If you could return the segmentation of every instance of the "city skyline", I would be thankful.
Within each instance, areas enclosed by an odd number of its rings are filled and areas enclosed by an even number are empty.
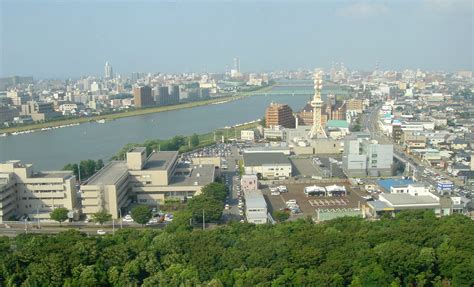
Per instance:
[[[37,78],[59,78],[78,77],[82,75],[103,75],[104,64],[106,60],[113,65],[115,73],[125,75],[138,71],[175,73],[186,72],[221,72],[231,70],[234,57],[240,58],[243,72],[262,72],[271,70],[322,67],[329,68],[333,62],[342,62],[351,69],[373,70],[379,61],[381,70],[421,69],[450,71],[472,69],[472,3],[465,1],[446,3],[439,1],[419,1],[412,3],[374,2],[363,1],[330,3],[326,2],[309,3],[267,2],[220,3],[187,1],[158,3],[153,1],[136,3],[100,1],[92,6],[89,1],[66,3],[54,1],[26,2],[2,1],[2,44],[0,76],[31,75]]]

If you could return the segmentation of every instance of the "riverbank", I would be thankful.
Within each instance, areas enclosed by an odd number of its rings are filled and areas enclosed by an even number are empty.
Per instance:
[[[203,134],[198,134],[199,144],[192,147],[188,145],[192,140],[193,135],[187,136],[176,136],[170,139],[159,139],[147,140],[142,143],[130,143],[121,148],[110,160],[117,160],[124,159],[127,152],[134,147],[146,147],[148,151],[155,150],[176,150],[182,153],[187,152],[215,144],[223,139],[228,140],[234,138],[240,138],[240,132],[243,130],[257,128],[260,124],[262,120],[258,119],[253,121],[235,125],[235,126],[216,129],[215,131]],[[173,141],[181,142],[176,148],[166,149]]]
[[[130,117],[176,110],[191,108],[213,104],[219,104],[237,100],[245,97],[252,96],[257,91],[267,90],[272,88],[272,86],[268,86],[260,89],[248,92],[243,92],[233,96],[228,96],[193,102],[183,103],[175,105],[155,107],[134,110],[115,113],[110,114],[79,118],[74,118],[48,122],[42,123],[36,123],[28,125],[5,128],[0,128],[0,135],[4,135],[16,133],[26,133],[41,130],[47,130],[53,128],[72,126],[83,123],[101,121],[101,122],[114,120],[116,119]]]

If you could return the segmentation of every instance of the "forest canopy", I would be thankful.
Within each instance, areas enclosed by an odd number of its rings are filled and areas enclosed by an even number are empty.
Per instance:
[[[420,211],[401,212],[395,219],[384,219],[373,222],[355,218],[336,219],[322,224],[315,224],[308,219],[274,225],[259,225],[234,223],[211,230],[189,230],[177,228],[154,230],[123,229],[114,235],[88,237],[82,233],[72,230],[55,235],[21,235],[14,238],[0,237],[0,286],[218,286],[474,286],[474,227],[472,219],[459,215],[437,218],[430,212]]]

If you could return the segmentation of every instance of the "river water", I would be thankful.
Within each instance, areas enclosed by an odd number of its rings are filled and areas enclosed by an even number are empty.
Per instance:
[[[0,138],[0,162],[13,159],[21,160],[25,163],[32,163],[36,170],[46,170],[61,169],[64,165],[86,159],[102,159],[106,161],[127,143],[141,143],[148,139],[166,139],[178,135],[189,135],[195,133],[206,133],[223,127],[251,121],[263,117],[266,107],[272,102],[289,104],[295,112],[300,110],[308,100],[309,96],[297,95],[258,95],[230,102],[172,111],[119,119],[101,124],[95,122],[69,127]]]

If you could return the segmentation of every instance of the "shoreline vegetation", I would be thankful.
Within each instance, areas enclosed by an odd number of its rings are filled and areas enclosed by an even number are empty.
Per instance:
[[[262,123],[261,118],[250,122],[235,125],[231,127],[218,128],[212,132],[201,134],[193,134],[188,136],[178,135],[168,139],[151,139],[147,140],[142,143],[129,143],[125,145],[113,156],[108,160],[124,160],[127,152],[134,147],[145,147],[148,155],[154,150],[157,151],[177,151],[180,153],[185,153],[212,145],[222,140],[222,136],[226,140],[240,137],[240,131],[247,129],[257,128]],[[94,165],[95,159],[87,159],[80,162],[82,179],[85,180],[94,174],[95,167],[99,166],[103,167],[104,163],[101,159],[97,159],[96,165]],[[79,169],[77,163],[69,163],[63,167],[63,170],[71,170],[79,179]],[[87,170],[91,170],[93,172],[87,172]]]
[[[88,117],[69,118],[60,120],[55,120],[46,122],[2,128],[0,128],[0,135],[5,135],[22,132],[31,132],[43,129],[49,129],[62,127],[73,126],[83,123],[100,121],[103,122],[123,118],[143,115],[169,111],[191,108],[213,104],[219,104],[237,100],[254,95],[255,92],[259,92],[270,89],[274,86],[270,85],[255,90],[238,93],[234,95],[213,98],[199,101],[182,103],[174,105],[153,107],[113,113]]]

